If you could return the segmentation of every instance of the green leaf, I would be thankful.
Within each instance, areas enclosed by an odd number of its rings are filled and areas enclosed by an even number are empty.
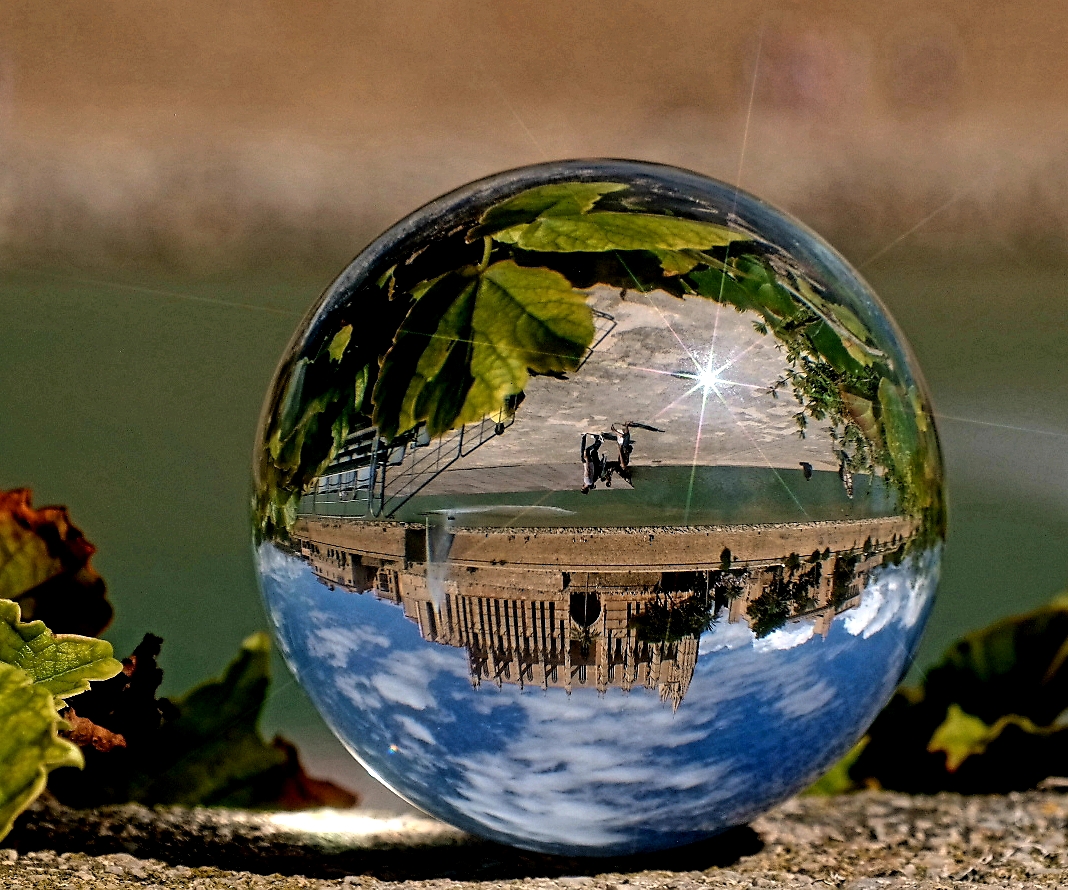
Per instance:
[[[874,443],[878,448],[882,443],[882,437],[880,427],[874,413],[874,405],[870,400],[850,392],[840,389],[841,398],[851,420],[856,423],[868,441]]]
[[[587,213],[601,197],[609,193],[626,189],[624,184],[604,182],[594,183],[566,182],[532,188],[493,206],[483,214],[478,225],[467,234],[467,241],[472,242],[482,237],[492,235],[515,226],[529,223],[541,216],[575,216]]]
[[[37,685],[29,674],[9,664],[0,663],[0,839],[10,831],[15,818],[43,791],[50,770],[63,766],[81,766],[83,761],[79,748],[58,736],[62,723],[57,713],[52,695],[45,689]]]
[[[384,357],[372,395],[373,412],[372,419],[382,437],[389,440],[413,427],[424,417],[415,417],[415,401],[429,382],[426,376],[435,363],[447,359],[449,351],[466,350],[470,346],[471,333],[468,325],[458,325],[458,314],[467,308],[475,283],[471,278],[455,272],[436,278],[411,308],[396,334],[392,345]],[[472,380],[457,378],[450,381],[460,400],[464,398]],[[449,386],[450,382],[443,379],[437,385]],[[431,354],[423,362],[423,353],[429,350]]]
[[[852,310],[845,306],[830,302],[815,292],[811,285],[801,277],[796,277],[797,288],[805,301],[814,311],[832,324],[836,322],[864,344],[871,342],[872,338],[869,331]]]
[[[733,277],[715,269],[709,269],[695,272],[688,276],[688,280],[693,284],[698,294],[717,301],[731,304],[740,311],[752,310],[757,311],[759,307],[753,296],[747,288]]]
[[[776,281],[772,280],[756,288],[754,296],[756,302],[765,316],[770,313],[778,319],[790,318],[798,313],[799,307],[790,293]],[[769,322],[775,320],[769,318]]]
[[[143,777],[144,787],[134,797],[159,803],[187,804],[216,802],[258,773],[279,766],[283,760],[280,753],[262,740],[256,730],[270,680],[270,642],[266,634],[256,633],[245,640],[237,657],[226,669],[222,677],[200,685],[175,702],[179,717],[167,724],[165,736],[161,733],[158,775]]]
[[[306,358],[301,358],[294,365],[289,374],[287,385],[278,410],[275,434],[269,445],[272,457],[277,459],[282,443],[291,435],[299,417],[304,414],[302,402],[304,380],[311,361]]]
[[[219,679],[205,682],[174,702],[178,717],[169,721],[153,737],[151,746],[145,744],[139,754],[140,773],[131,777],[131,798],[148,804],[234,806],[323,805],[324,800],[293,800],[294,784],[308,784],[292,748],[279,740],[271,744],[261,737],[258,726],[270,681],[270,641],[265,633],[255,633],[244,641],[240,652]],[[323,784],[335,805],[351,805],[356,799],[336,787]]]
[[[327,351],[331,359],[335,362],[339,363],[350,341],[353,329],[351,324],[342,327],[334,336],[327,347]]]
[[[686,274],[702,263],[701,256],[688,251],[653,250],[652,252],[657,258],[665,275],[672,276]]]
[[[391,291],[394,275],[397,267],[395,263],[387,269],[376,281],[376,286],[380,288],[386,288]]]
[[[965,712],[958,704],[949,704],[945,719],[934,732],[927,747],[929,753],[945,753],[945,766],[948,773],[956,772],[969,757],[983,754],[991,744],[999,738],[1008,726],[1015,726],[1032,735],[1049,735],[1059,730],[1054,728],[1044,729],[1036,726],[1031,720],[1014,714],[1001,717],[993,725],[989,725],[979,718]]]
[[[857,362],[846,348],[838,334],[822,319],[807,327],[809,337],[818,354],[840,373],[859,373],[863,370],[863,366]]]
[[[429,434],[436,435],[503,410],[507,398],[523,391],[530,373],[562,373],[576,369],[594,337],[592,313],[586,303],[586,292],[577,290],[560,274],[549,269],[522,267],[510,260],[493,264],[475,277],[455,273],[440,280],[413,306],[385,359],[372,397],[375,405],[374,421],[383,437],[389,439],[426,421]]]
[[[73,635],[52,635],[42,621],[20,622],[19,605],[9,600],[0,600],[0,663],[11,665],[27,673],[35,684],[59,701],[87,690],[90,680],[106,680],[122,670],[122,664],[112,657],[112,645],[103,640]]]
[[[652,214],[603,211],[574,216],[543,216],[526,225],[505,230],[493,236],[498,240],[514,244],[525,250],[555,252],[599,252],[603,251],[708,249],[741,240],[748,240],[748,236],[712,223]]]
[[[370,374],[370,366],[365,365],[357,375],[354,386],[354,392],[353,407],[355,411],[362,412],[365,397]]]
[[[413,298],[418,301],[432,287],[449,273],[444,274],[418,283],[410,289],[410,293]]]
[[[909,489],[915,480],[914,468],[919,442],[915,419],[901,389],[889,379],[884,377],[880,380],[878,392],[884,435],[894,469],[902,483]]]
[[[279,739],[267,743],[258,732],[257,721],[265,701],[269,682],[269,643],[266,635],[256,634],[245,641],[239,655],[219,678],[200,685],[175,703],[156,696],[163,674],[156,661],[163,640],[148,634],[126,661],[123,673],[99,684],[77,699],[77,722],[87,722],[102,732],[120,735],[125,745],[102,749],[90,743],[84,747],[85,769],[79,772],[66,770],[50,779],[48,790],[67,806],[81,809],[136,800],[144,804],[223,805],[296,809],[311,806],[352,806],[355,797],[332,784],[311,779],[303,772],[293,747]]]

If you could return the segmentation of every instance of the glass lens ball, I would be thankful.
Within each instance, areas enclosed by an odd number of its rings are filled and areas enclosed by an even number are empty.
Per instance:
[[[928,395],[903,338],[871,290],[828,244],[783,213],[724,183],[671,167],[620,161],[575,161],[522,168],[475,182],[420,209],[371,243],[326,291],[294,336],[266,401],[255,459],[254,519],[259,576],[277,638],[290,667],[340,740],[376,777],[423,810],[475,834],[532,850],[583,855],[628,854],[694,842],[746,821],[809,784],[857,742],[909,665],[937,583],[944,531],[942,464]]]

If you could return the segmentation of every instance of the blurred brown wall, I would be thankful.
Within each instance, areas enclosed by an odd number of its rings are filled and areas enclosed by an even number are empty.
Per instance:
[[[808,2],[607,2],[512,4],[460,0],[204,2],[96,2],[6,0],[0,7],[0,253],[9,262],[102,261],[127,258],[184,266],[240,265],[282,258],[303,263],[345,258],[390,222],[444,190],[501,168],[564,156],[632,156],[687,166],[735,182],[795,212],[860,261],[934,213],[913,238],[913,249],[975,249],[997,243],[1060,256],[1066,249],[1068,169],[1068,6],[1056,0],[1014,3],[812,0]]]

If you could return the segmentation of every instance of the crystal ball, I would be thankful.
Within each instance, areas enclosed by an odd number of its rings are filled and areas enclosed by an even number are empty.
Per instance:
[[[479,836],[532,850],[575,855],[621,855],[696,842],[747,820],[804,788],[856,744],[909,665],[937,583],[945,525],[941,457],[929,399],[904,339],[872,291],[830,246],[789,216],[727,184],[681,169],[627,161],[571,161],[521,168],[475,182],[418,209],[368,246],[324,293],[296,332],[267,396],[255,455],[253,507],[258,571],[270,621],[287,663],[338,738],[373,775],[420,809]]]

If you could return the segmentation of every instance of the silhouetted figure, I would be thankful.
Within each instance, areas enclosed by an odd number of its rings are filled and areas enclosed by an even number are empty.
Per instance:
[[[842,481],[845,490],[848,497],[852,498],[854,489],[852,472],[848,466],[848,457],[844,451],[840,453],[840,460],[838,472],[839,477]]]
[[[593,489],[605,470],[605,460],[600,454],[600,448],[604,438],[598,434],[589,434],[583,433],[581,441],[581,456],[584,473],[581,491],[586,494]],[[586,444],[591,438],[590,444]]]
[[[617,442],[619,458],[618,456],[618,463],[621,470],[629,470],[630,462],[630,458],[633,451],[633,442],[630,432],[631,422],[627,422],[622,425],[614,424],[610,427],[610,433],[607,434]]]
[[[633,452],[633,441],[630,431],[632,427],[643,429],[654,432],[663,432],[663,430],[649,425],[634,421],[628,421],[621,424],[613,423],[605,436],[616,441],[618,449],[618,459],[605,465],[606,485],[610,487],[612,473],[616,472],[629,483],[631,479],[631,456]]]
[[[801,461],[799,462],[802,469],[805,480],[811,480],[813,473],[813,468],[810,462]]]

